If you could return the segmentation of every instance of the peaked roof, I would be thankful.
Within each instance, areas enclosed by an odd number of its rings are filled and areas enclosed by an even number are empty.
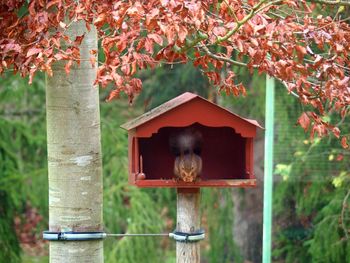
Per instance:
[[[219,108],[257,127],[262,128],[257,121],[241,117],[238,115],[205,99],[199,95],[188,92],[186,92],[170,100],[151,110],[132,120],[120,126],[126,130],[131,130],[169,111],[197,98],[198,98]]]

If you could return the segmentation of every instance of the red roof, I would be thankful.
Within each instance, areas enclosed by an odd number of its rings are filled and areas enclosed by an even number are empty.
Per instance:
[[[210,104],[208,105],[213,105],[219,109],[228,113],[232,115],[232,117],[238,118],[257,127],[262,128],[257,121],[241,117],[238,115],[205,99],[199,95],[187,92],[173,99],[168,101],[161,105],[153,109],[134,119],[122,125],[121,127],[126,130],[131,130],[136,128],[152,120],[153,120],[170,111],[194,100],[202,100],[200,101]]]

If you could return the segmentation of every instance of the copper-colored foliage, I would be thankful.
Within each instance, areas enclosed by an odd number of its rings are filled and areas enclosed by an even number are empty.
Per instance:
[[[62,1],[32,0],[27,7],[27,13],[23,14],[21,7],[27,5],[27,1],[8,0],[0,6],[0,73],[8,69],[18,72],[23,76],[30,75],[30,83],[37,70],[45,71],[52,76],[51,64],[59,60],[65,60],[67,74],[72,64],[79,62],[79,46],[85,36],[70,40],[64,33],[71,22],[64,19],[68,17],[73,21],[85,20],[88,29],[93,24],[97,27],[105,59],[100,62],[96,82],[103,87],[111,83],[115,86],[108,99],[118,97],[121,91],[128,94],[131,101],[135,94],[141,91],[142,82],[134,76],[139,70],[158,66],[164,63],[184,63],[191,62],[202,71],[218,89],[237,96],[245,93],[245,88],[237,82],[232,65],[247,67],[252,73],[255,68],[260,73],[266,73],[284,82],[289,91],[298,95],[301,102],[315,108],[314,114],[307,114],[310,123],[306,122],[306,115],[302,115],[298,122],[305,128],[313,125],[311,132],[316,132],[322,136],[336,132],[336,136],[341,138],[343,147],[347,147],[346,138],[339,135],[336,129],[319,117],[330,111],[336,111],[345,119],[350,101],[349,76],[350,27],[347,22],[335,17],[327,17],[317,14],[313,1],[287,0],[276,1],[260,0],[239,0],[211,1],[190,0],[111,1],[101,0],[77,1],[70,0]],[[92,53],[90,61],[94,66],[96,53]]]

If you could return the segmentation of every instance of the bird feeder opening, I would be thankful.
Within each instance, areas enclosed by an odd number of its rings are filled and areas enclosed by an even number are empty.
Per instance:
[[[146,176],[145,180],[174,180],[174,161],[175,157],[169,149],[169,140],[173,134],[190,127],[200,132],[203,138],[203,143],[200,155],[203,165],[202,172],[198,179],[198,183],[210,180],[214,180],[250,179],[246,169],[245,157],[246,145],[246,139],[239,135],[231,127],[208,127],[197,123],[186,127],[165,127],[160,129],[158,133],[154,134],[149,138],[138,138],[139,153],[142,157],[143,165],[143,172]]]

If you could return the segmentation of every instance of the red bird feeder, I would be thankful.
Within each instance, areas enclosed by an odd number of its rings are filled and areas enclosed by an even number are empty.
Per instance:
[[[253,170],[253,142],[257,128],[261,128],[257,121],[243,118],[195,94],[187,92],[173,99],[121,126],[128,131],[129,145],[129,182],[139,187],[164,187],[187,188],[212,187],[255,187],[256,181]],[[200,134],[200,149],[198,155],[201,159],[201,172],[197,179],[191,182],[179,180],[174,176],[174,162],[176,157],[172,151],[170,143],[173,136],[187,130],[195,131],[194,134]]]

